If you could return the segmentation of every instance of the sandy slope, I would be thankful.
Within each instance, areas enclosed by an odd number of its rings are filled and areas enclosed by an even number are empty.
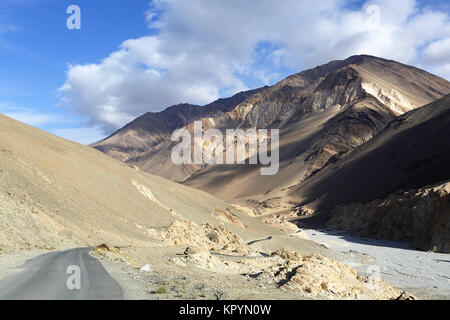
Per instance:
[[[64,248],[76,246],[91,246],[106,242],[117,245],[128,245],[147,246],[149,241],[149,230],[166,226],[176,219],[184,218],[199,223],[224,223],[212,213],[214,209],[226,209],[229,205],[203,192],[188,188],[155,176],[140,172],[91,148],[67,141],[0,115],[0,253],[9,253],[19,250],[35,248]],[[246,230],[230,224],[229,228],[246,239],[256,238],[266,231],[268,227],[237,212],[236,215],[246,224],[251,224],[254,228]]]

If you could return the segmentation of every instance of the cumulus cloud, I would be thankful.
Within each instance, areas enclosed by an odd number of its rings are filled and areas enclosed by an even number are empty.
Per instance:
[[[423,52],[423,56],[422,61],[428,66],[437,74],[450,80],[450,37],[438,40],[433,42],[426,47]]]
[[[443,64],[450,63],[450,38],[446,38],[432,43],[424,50],[424,57],[423,59],[425,63],[432,64]]]
[[[420,8],[414,0],[393,1],[383,0],[366,1],[362,7],[354,8],[354,1],[334,0],[315,1],[303,0],[243,0],[214,1],[154,0],[146,14],[150,29],[149,36],[124,41],[116,52],[112,53],[98,64],[72,65],[68,66],[66,83],[61,87],[62,102],[69,104],[78,112],[89,118],[92,125],[100,125],[107,134],[143,113],[149,111],[158,111],[173,104],[184,102],[205,104],[223,95],[228,95],[247,88],[249,83],[259,82],[263,84],[275,81],[288,70],[293,72],[335,59],[342,59],[354,54],[370,54],[397,60],[409,64],[437,67],[441,63],[448,64],[450,25],[447,13],[427,8]]]
[[[199,52],[190,52],[186,50],[168,50],[161,38],[148,36],[123,42],[119,50],[113,53],[99,64],[69,66],[66,84],[60,89],[64,96],[62,102],[68,102],[75,106],[77,111],[89,117],[92,123],[99,123],[103,125],[106,131],[117,128],[141,114],[147,111],[159,110],[164,107],[183,102],[205,104],[219,97],[219,89],[229,87],[232,92],[246,88],[241,81],[233,74],[233,70],[228,69],[227,63],[217,56]]]

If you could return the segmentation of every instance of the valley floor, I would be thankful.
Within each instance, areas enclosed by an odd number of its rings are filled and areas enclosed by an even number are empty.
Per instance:
[[[94,250],[91,254],[100,261],[106,270],[119,284],[123,290],[125,299],[293,299],[311,299],[295,291],[281,290],[272,284],[252,276],[244,276],[240,269],[224,271],[219,269],[200,269],[193,264],[178,265],[173,263],[175,257],[183,257],[184,247],[150,247],[131,250],[136,253],[146,252],[148,266],[142,270],[123,258],[129,255],[126,248],[121,248],[122,253],[116,254],[104,253],[100,250]],[[352,236],[340,231],[303,229],[304,233],[313,241],[320,245],[307,241],[302,243],[303,250],[313,252],[318,251],[352,267],[361,275],[376,277],[379,271],[379,277],[399,289],[404,290],[421,299],[450,299],[450,255],[425,252],[408,249],[408,244],[363,238]],[[30,252],[26,251],[13,255],[0,257],[0,280],[22,271],[20,267],[24,261],[46,253],[41,250]],[[278,246],[281,241],[293,241],[292,235],[276,236],[256,241],[251,245],[261,252],[270,252],[273,245]],[[262,266],[271,258],[265,254],[248,259],[248,263]],[[235,265],[242,258],[224,255],[219,258],[224,262],[223,267]]]
[[[348,233],[342,231],[320,230],[307,229],[303,231],[308,235],[310,239],[327,247],[344,253],[359,252],[374,257],[370,263],[359,263],[352,261],[345,262],[363,275],[369,275],[378,272],[382,278],[395,287],[404,289],[420,298],[427,299],[450,299],[450,255],[430,252],[421,251],[410,249],[408,243],[396,242],[372,239],[349,235]]]

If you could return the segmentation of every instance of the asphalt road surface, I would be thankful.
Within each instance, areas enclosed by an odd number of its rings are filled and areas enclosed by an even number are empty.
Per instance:
[[[19,267],[20,272],[0,280],[0,300],[118,300],[123,299],[123,292],[120,286],[106,271],[100,262],[89,254],[91,248],[80,248],[61,252],[54,252],[42,255],[26,262],[23,266]]]

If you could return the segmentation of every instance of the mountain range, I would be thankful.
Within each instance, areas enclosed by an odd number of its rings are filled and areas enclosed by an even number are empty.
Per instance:
[[[293,211],[301,215],[308,213],[320,213],[323,218],[336,206],[354,203],[364,203],[385,197],[397,191],[416,189],[450,180],[448,135],[450,82],[417,68],[393,61],[366,55],[357,55],[344,60],[334,61],[293,75],[271,86],[239,93],[229,98],[218,100],[206,106],[183,104],[170,107],[158,113],[146,113],[108,137],[91,146],[117,159],[146,171],[207,192],[222,199],[254,207],[267,213]],[[194,121],[202,121],[203,129],[258,129],[275,128],[280,130],[280,170],[275,176],[261,176],[258,165],[202,165],[194,164],[176,165],[169,159],[174,144],[170,137],[174,130],[184,128],[192,132]]]

